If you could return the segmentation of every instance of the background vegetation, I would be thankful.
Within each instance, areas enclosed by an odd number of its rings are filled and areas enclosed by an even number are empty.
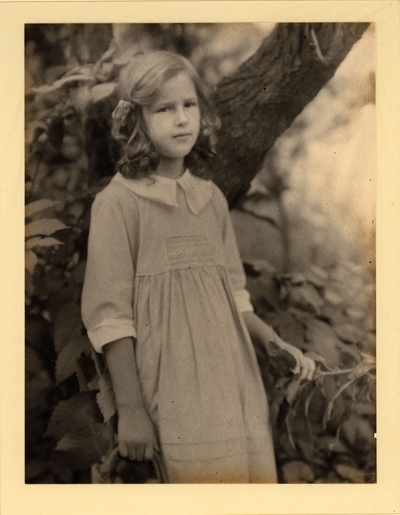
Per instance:
[[[372,26],[354,48],[334,76],[270,149],[249,191],[236,202],[232,215],[255,309],[285,339],[316,358],[319,368],[313,381],[301,383],[289,371],[291,358],[270,345],[267,349],[254,342],[271,405],[280,482],[375,482],[375,453],[374,184],[374,34]],[[141,464],[120,459],[115,449],[115,406],[110,381],[101,361],[92,350],[80,318],[80,294],[84,275],[90,207],[95,194],[110,180],[118,150],[109,136],[110,113],[115,105],[115,81],[128,53],[147,48],[168,48],[187,54],[209,82],[214,84],[235,71],[274,29],[274,25],[92,25],[33,25],[26,28],[26,269],[26,482],[34,483],[123,482],[163,481],[163,469],[158,461]]]

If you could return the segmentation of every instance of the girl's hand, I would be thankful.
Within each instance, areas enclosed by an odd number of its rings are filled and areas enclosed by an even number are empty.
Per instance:
[[[296,365],[292,372],[296,374],[300,374],[300,380],[312,380],[316,366],[314,360],[307,357],[297,348],[285,342],[276,334],[274,330],[263,321],[253,312],[244,312],[242,315],[251,337],[259,340],[266,346],[271,340],[277,343],[277,345],[291,354],[296,359]]]
[[[296,361],[296,365],[292,372],[295,374],[300,374],[300,380],[306,380],[311,381],[314,375],[316,367],[315,361],[309,358],[303,354],[303,352],[296,347],[287,343],[282,340],[277,342],[279,346],[288,352],[294,357]]]
[[[144,408],[138,408],[134,409],[120,410],[118,422],[118,432],[119,452],[122,457],[140,461],[152,459],[154,450],[157,444],[157,440],[155,430],[153,424]]]

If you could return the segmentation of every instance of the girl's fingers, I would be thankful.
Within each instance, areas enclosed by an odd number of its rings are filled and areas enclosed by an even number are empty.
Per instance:
[[[316,366],[314,360],[311,359],[302,355],[301,355],[300,359],[298,362],[298,366],[299,370],[300,376],[300,380],[307,380],[311,381],[313,378]]]
[[[144,458],[146,460],[151,460],[153,456],[153,445],[151,444],[147,444],[145,449]]]
[[[313,378],[315,370],[315,362],[312,360],[308,358],[305,358],[306,360],[304,368],[304,379],[311,381]]]
[[[126,445],[124,444],[119,444],[119,455],[120,453],[121,457],[126,458],[128,457],[128,450]]]
[[[136,455],[135,446],[132,445],[129,450],[129,454],[128,456],[130,460],[136,460]]]
[[[138,445],[136,448],[136,460],[139,461],[143,461],[145,453],[145,446],[143,445]]]
[[[303,364],[302,368],[301,366],[300,380],[302,381],[306,379],[308,375],[308,368]]]
[[[299,349],[292,347],[289,351],[296,360],[296,365],[292,371],[295,375],[299,374],[300,381],[308,380],[311,381],[314,375],[316,367],[315,361],[304,355]]]
[[[308,380],[312,381],[315,372],[316,366],[315,362],[314,360],[310,360],[311,362],[311,368],[310,372],[308,376]]]
[[[293,370],[294,375],[301,374],[302,369],[301,364],[301,362],[298,356],[294,356],[296,360],[296,365],[294,369]]]
[[[144,460],[151,460],[153,456],[153,444],[143,445],[131,445],[128,452],[128,447],[124,444],[119,444],[119,452],[122,458],[128,458],[131,460],[143,461]]]

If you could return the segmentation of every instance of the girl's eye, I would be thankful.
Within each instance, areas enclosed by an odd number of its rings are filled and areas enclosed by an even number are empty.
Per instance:
[[[171,108],[168,106],[164,106],[158,109],[157,110],[156,112],[163,113],[161,112],[166,112]]]
[[[195,101],[191,101],[186,103],[186,107],[195,107],[199,104]]]

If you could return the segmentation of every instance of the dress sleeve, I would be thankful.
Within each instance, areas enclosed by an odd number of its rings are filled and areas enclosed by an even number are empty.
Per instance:
[[[134,252],[133,248],[135,237],[135,209],[128,210],[129,216],[116,195],[105,190],[96,197],[92,207],[88,247],[88,255],[82,297],[82,320],[87,330],[90,341],[97,352],[102,352],[102,347],[106,344],[123,337],[136,337],[133,316],[134,272]]]
[[[245,289],[246,283],[246,278],[239,252],[233,227],[231,218],[228,207],[227,201],[221,191],[217,188],[217,194],[220,198],[222,206],[222,212],[221,216],[223,223],[223,238],[226,264],[231,283],[236,304],[240,312],[255,311],[250,301],[250,293]]]

